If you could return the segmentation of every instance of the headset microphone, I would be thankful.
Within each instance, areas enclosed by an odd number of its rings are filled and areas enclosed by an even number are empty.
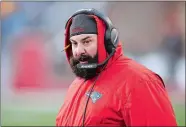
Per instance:
[[[84,69],[90,69],[99,67],[103,65],[114,55],[115,51],[115,49],[113,48],[111,53],[104,62],[103,62],[99,64],[95,63],[89,64],[79,64],[81,63],[77,64],[77,68]]]

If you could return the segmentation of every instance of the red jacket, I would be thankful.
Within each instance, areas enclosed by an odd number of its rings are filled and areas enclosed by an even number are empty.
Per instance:
[[[174,112],[166,90],[162,81],[158,75],[132,60],[124,56],[122,52],[122,47],[120,43],[116,50],[115,54],[109,61],[107,65],[105,70],[101,72],[97,80],[96,81],[92,95],[88,102],[86,110],[85,119],[85,126],[91,126],[89,125],[100,126],[165,126],[175,126],[177,125]],[[56,126],[82,126],[83,116],[88,96],[87,95],[95,80],[95,78],[87,81],[81,78],[76,78],[68,89],[64,103],[57,116],[56,121]],[[104,47],[104,30],[105,28],[101,20],[94,16],[97,22],[98,30],[98,58],[99,63],[105,60],[107,56],[106,51]],[[66,31],[66,41],[65,46],[69,45],[68,38],[68,28]],[[71,47],[66,52],[68,60],[71,54]]]

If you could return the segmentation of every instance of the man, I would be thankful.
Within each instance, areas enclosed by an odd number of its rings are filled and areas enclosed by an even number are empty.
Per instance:
[[[109,19],[105,17],[95,10],[81,10],[71,17],[67,23],[66,27],[65,42],[65,49],[68,61],[74,73],[77,77],[72,83],[68,89],[64,103],[57,116],[56,121],[56,126],[165,126],[177,126],[174,112],[170,101],[162,80],[158,75],[132,60],[126,57],[122,52],[121,42],[118,41],[118,35],[115,29],[111,32],[109,37],[108,31],[113,28]]]

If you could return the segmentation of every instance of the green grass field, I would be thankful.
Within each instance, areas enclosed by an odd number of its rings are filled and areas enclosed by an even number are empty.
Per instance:
[[[57,109],[47,110],[42,110],[35,108],[36,109],[31,109],[13,108],[9,108],[12,106],[5,106],[7,107],[2,107],[1,114],[1,120],[2,126],[54,126],[55,124],[55,118],[58,111]],[[174,105],[175,113],[176,111],[177,122],[179,126],[185,126],[185,106],[183,105]],[[56,108],[55,106],[54,108]]]
[[[177,120],[178,126],[186,126],[185,119],[185,105],[174,105],[174,109],[176,114],[176,118]]]

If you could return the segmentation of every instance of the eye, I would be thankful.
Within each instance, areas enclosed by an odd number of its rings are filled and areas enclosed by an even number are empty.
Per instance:
[[[87,40],[83,42],[84,45],[88,45],[91,41],[92,40]]]
[[[72,42],[72,44],[71,42],[72,46],[76,47],[77,46],[77,42]]]

